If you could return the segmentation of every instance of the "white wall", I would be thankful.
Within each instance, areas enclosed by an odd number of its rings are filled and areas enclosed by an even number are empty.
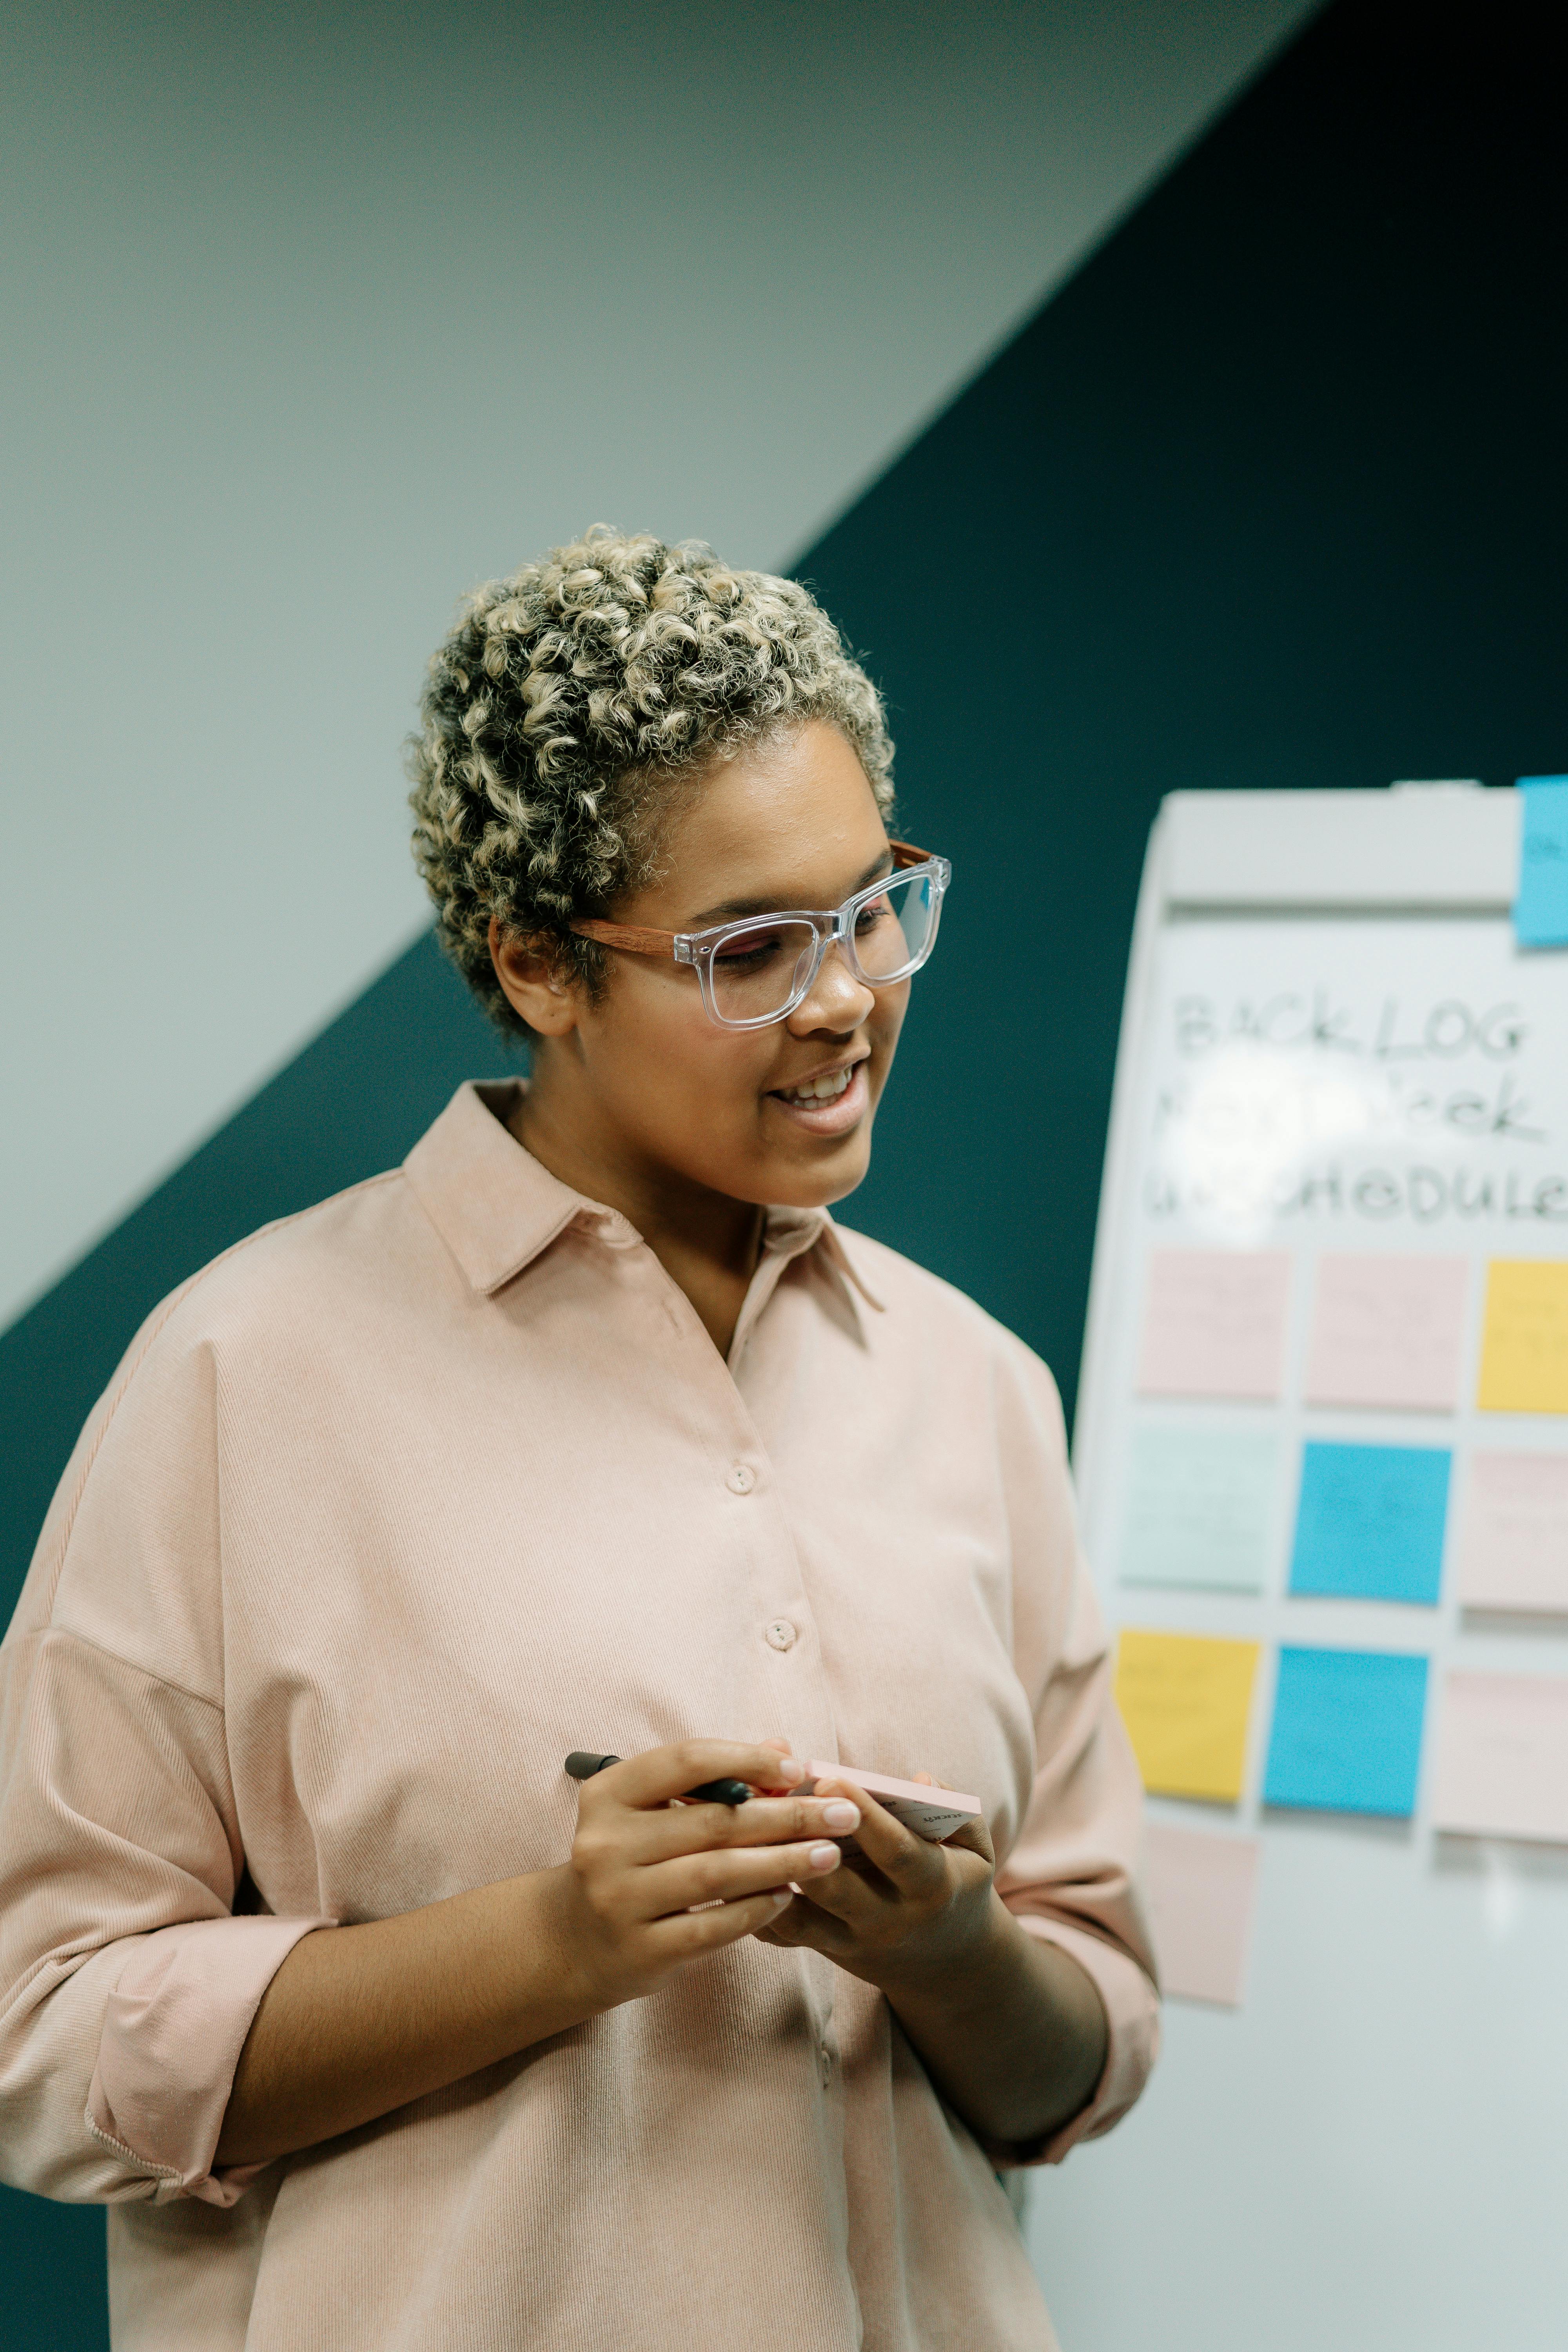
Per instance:
[[[781,565],[876,474],[1312,8],[1308,0],[1035,0],[1035,5],[689,0],[680,8],[548,0],[500,8],[103,6],[12,10],[0,125],[8,424],[0,467],[9,560],[0,597],[0,1323],[30,1299],[415,934],[424,912],[406,855],[399,757],[424,663],[460,591],[597,519],[710,540],[737,562]]]

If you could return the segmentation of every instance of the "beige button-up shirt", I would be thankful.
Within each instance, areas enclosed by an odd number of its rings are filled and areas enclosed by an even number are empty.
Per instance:
[[[1131,1888],[1140,1799],[1072,1515],[1059,1407],[1047,1372],[1024,1346],[945,1284],[816,1213],[774,1212],[728,1360],[627,1222],[555,1181],[509,1134],[504,1087],[464,1088],[400,1169],[252,1237],[186,1285],[142,1331],[68,1465],[0,1660],[0,2165],[10,2180],[59,2198],[108,2200],[115,2352],[729,2351],[1042,2352],[1051,2327],[989,2157],[937,2096],[882,1997],[823,1958],[745,1940],[629,2003],[336,2140],[271,2166],[214,2174],[214,2152],[237,2055],[267,1981],[301,1934],[398,1912],[566,1857],[576,1815],[567,1750],[637,1751],[686,1735],[785,1738],[794,1752],[906,1776],[922,1769],[984,1799],[1016,1916],[1091,1972],[1111,2021],[1110,2060],[1090,2107],[1038,2152],[1048,2159],[1111,2124],[1139,2093],[1157,2035],[1151,1958]]]

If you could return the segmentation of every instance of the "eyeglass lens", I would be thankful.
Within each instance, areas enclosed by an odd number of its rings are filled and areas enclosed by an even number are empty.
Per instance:
[[[782,1014],[802,985],[816,952],[816,934],[811,925],[796,920],[762,921],[727,938],[710,959],[710,985],[714,1008],[721,1020],[741,1023],[761,1021]],[[931,934],[934,898],[929,876],[895,877],[878,895],[858,907],[847,949],[850,961],[861,978],[873,986],[889,984],[910,971],[922,957]]]

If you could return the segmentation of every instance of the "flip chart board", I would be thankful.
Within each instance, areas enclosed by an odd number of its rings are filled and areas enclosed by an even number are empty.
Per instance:
[[[1173,793],[1151,838],[1126,999],[1073,1450],[1085,1535],[1105,1611],[1136,1661],[1128,1719],[1168,1788],[1173,1676],[1154,1677],[1168,1747],[1152,1752],[1148,1663],[1258,1645],[1240,1743],[1234,1692],[1185,1676],[1187,1754],[1229,1760],[1202,1798],[1151,1795],[1149,1903],[1172,1941],[1164,2056],[1147,2103],[1037,2192],[1028,2224],[1063,2342],[1082,2352],[1166,2342],[1216,2352],[1317,2352],[1325,2342],[1404,2352],[1555,2346],[1568,2303],[1568,950],[1520,945],[1510,915],[1520,887],[1520,796],[1510,790],[1415,786],[1373,792]]]

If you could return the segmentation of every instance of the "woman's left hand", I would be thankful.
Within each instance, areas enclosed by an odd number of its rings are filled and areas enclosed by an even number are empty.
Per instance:
[[[995,1855],[983,1819],[966,1825],[939,1845],[905,1829],[861,1787],[826,1776],[816,1784],[816,1796],[847,1796],[860,1811],[859,1853],[823,1878],[798,1886],[789,1906],[757,1935],[775,1946],[812,1948],[882,1992],[941,2095],[988,2147],[1028,2153],[1088,2104],[1107,2063],[1110,2028],[1100,1991],[1083,1967],[1062,1948],[1026,1933],[994,1890]]]
[[[942,1979],[984,1946],[995,1928],[994,1853],[984,1820],[966,1824],[943,1843],[932,1843],[905,1828],[863,1788],[825,1777],[816,1785],[817,1796],[847,1796],[860,1810],[859,1856],[852,1855],[828,1879],[801,1886],[778,1919],[758,1932],[762,1940],[783,1946],[814,1948],[847,1970],[885,1990]],[[929,1773],[914,1776],[924,1785],[934,1785]]]

